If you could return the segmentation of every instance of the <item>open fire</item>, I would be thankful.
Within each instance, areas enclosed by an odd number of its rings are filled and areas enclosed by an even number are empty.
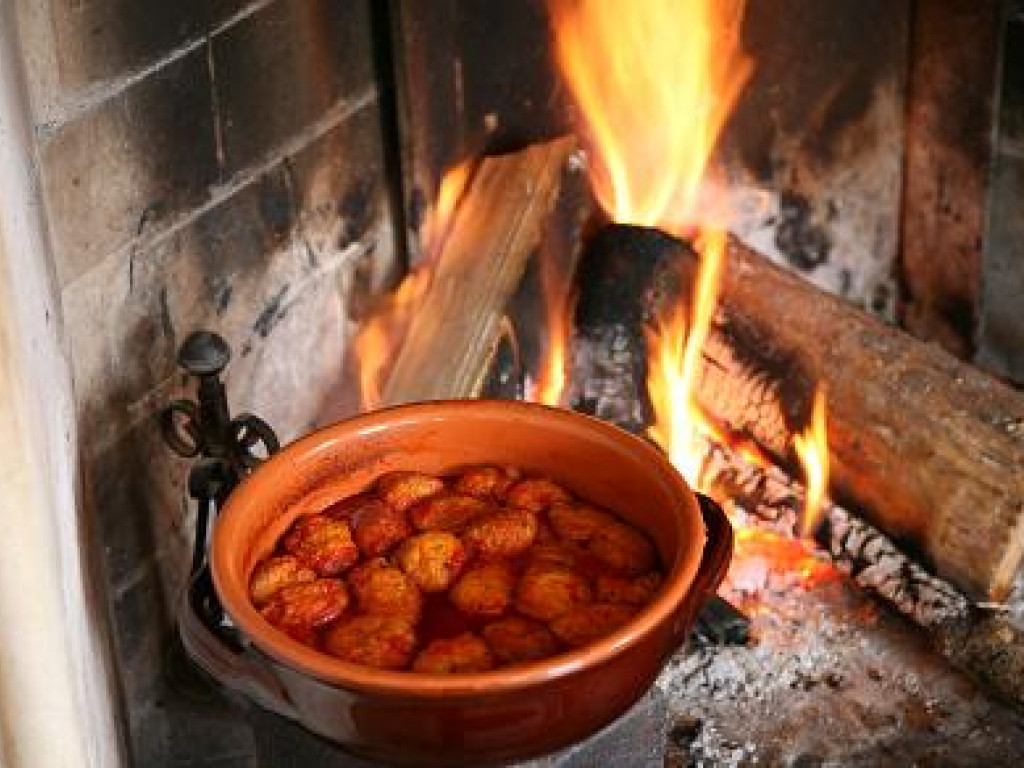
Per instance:
[[[754,65],[740,50],[737,38],[744,2],[646,0],[631,5],[629,14],[604,2],[552,2],[554,39],[559,66],[576,102],[593,159],[590,166],[593,193],[611,222],[652,227],[692,239],[701,261],[690,302],[668,305],[648,333],[648,390],[655,417],[648,434],[659,444],[692,487],[727,503],[727,494],[709,485],[705,472],[708,442],[731,442],[725,426],[714,423],[697,402],[695,384],[708,331],[715,315],[726,252],[726,237],[720,226],[729,219],[729,201],[713,191],[723,186],[705,183],[718,136]],[[827,490],[828,463],[823,396],[818,396],[809,433],[797,436],[793,445],[804,467],[809,486],[799,531],[811,536]],[[734,516],[738,529],[735,569],[742,571],[749,556],[812,577],[824,566],[808,550],[777,535],[749,526]]]
[[[625,15],[606,2],[555,2],[550,3],[555,56],[578,108],[589,157],[587,165],[592,193],[610,222],[656,228],[691,241],[702,259],[691,300],[669,305],[648,331],[648,389],[654,417],[647,434],[665,451],[689,484],[731,508],[728,490],[711,485],[705,471],[710,444],[726,443],[752,461],[765,464],[769,461],[755,445],[734,436],[700,407],[694,392],[702,350],[715,315],[726,254],[726,235],[722,228],[730,216],[722,185],[709,183],[716,140],[754,66],[739,48],[738,34],[744,2],[645,0],[634,4]],[[414,316],[445,309],[424,302],[460,200],[472,175],[472,161],[466,161],[446,172],[423,229],[421,261],[362,328],[356,342],[363,410],[382,405],[382,383]],[[538,370],[526,390],[526,399],[554,406],[564,405],[574,305],[570,281],[559,273],[553,254],[540,254],[545,334]],[[742,571],[748,558],[802,577],[810,586],[828,569],[810,545],[748,524],[742,515],[732,515],[738,530],[734,569]],[[806,538],[812,535],[827,492],[828,463],[824,396],[819,394],[807,434],[795,436],[793,448],[805,470],[808,491],[799,529]]]
[[[598,235],[613,229],[654,250],[662,247],[695,257],[692,271],[677,281],[688,289],[653,300],[635,297],[645,307],[642,367],[606,368],[621,379],[635,377],[641,404],[625,410],[643,417],[616,422],[657,442],[691,486],[722,503],[737,529],[733,565],[721,593],[751,616],[755,635],[766,629],[779,643],[765,643],[782,680],[789,674],[784,649],[818,641],[776,630],[801,622],[800,599],[806,599],[809,617],[834,598],[856,605],[836,622],[868,627],[880,620],[873,603],[848,598],[852,583],[878,595],[928,634],[949,660],[977,675],[986,663],[961,652],[974,645],[991,649],[965,596],[900,552],[890,539],[830,499],[830,477],[836,477],[840,493],[849,497],[851,452],[849,395],[827,366],[789,367],[790,358],[767,343],[771,373],[790,383],[770,392],[769,407],[752,417],[744,410],[762,396],[758,370],[734,388],[706,380],[710,366],[726,379],[747,364],[742,354],[766,339],[761,330],[745,338],[730,299],[733,244],[727,232],[734,210],[714,155],[719,134],[755,67],[738,46],[743,2],[642,0],[623,13],[606,3],[551,1],[554,55],[575,104],[592,196],[602,211],[584,236],[584,261]],[[424,259],[359,336],[364,409],[382,405],[382,383],[410,325],[446,312],[443,290],[428,296],[456,220],[489,215],[476,201],[474,176],[463,163],[444,176],[424,239]],[[553,406],[580,407],[579,384],[580,309],[588,286],[568,279],[558,256],[542,243],[537,248],[544,336],[539,340],[540,358],[526,374],[525,398]],[[489,243],[470,239],[457,244],[463,254],[468,241],[484,256]],[[614,337],[609,344],[614,358],[629,341]],[[708,404],[708,390],[731,402]],[[813,329],[794,344],[813,344]]]

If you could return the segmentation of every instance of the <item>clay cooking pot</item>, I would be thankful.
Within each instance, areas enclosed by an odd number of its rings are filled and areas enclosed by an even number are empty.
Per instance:
[[[231,686],[357,753],[391,763],[474,764],[521,759],[558,749],[591,734],[623,713],[645,692],[671,654],[686,640],[698,609],[722,579],[731,553],[731,530],[720,511],[701,512],[697,499],[664,457],[649,444],[603,422],[570,412],[517,402],[461,401],[417,404],[370,413],[312,433],[273,456],[234,491],[215,525],[210,556],[214,585],[225,610],[240,631],[244,643],[232,661],[237,678]],[[339,499],[366,489],[379,475],[399,469],[441,474],[464,466],[484,463],[507,464],[550,477],[581,497],[611,510],[650,533],[668,576],[655,599],[626,626],[587,647],[533,663],[485,673],[442,675],[382,671],[346,663],[293,640],[267,623],[248,600],[250,572],[298,516],[320,511]]]

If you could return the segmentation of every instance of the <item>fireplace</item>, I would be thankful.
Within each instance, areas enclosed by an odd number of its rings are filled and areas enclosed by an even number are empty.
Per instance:
[[[20,329],[21,391],[45,430],[32,438],[48,458],[41,505],[53,508],[54,532],[36,531],[36,544],[62,563],[62,584],[49,584],[51,613],[74,607],[53,651],[86,661],[65,675],[87,751],[98,765],[111,750],[138,766],[206,762],[269,765],[338,760],[336,749],[248,703],[235,700],[193,670],[175,640],[174,613],[187,570],[196,512],[187,495],[188,462],[171,458],[153,418],[169,400],[192,396],[193,383],[176,368],[177,349],[193,329],[215,329],[233,348],[226,380],[231,407],[264,417],[285,441],[359,409],[358,343],[404,277],[448,252],[441,178],[468,160],[476,170],[461,185],[462,211],[485,200],[494,219],[472,244],[486,243],[504,225],[523,242],[502,252],[508,272],[473,271],[488,297],[512,297],[491,309],[466,298],[464,311],[481,333],[465,343],[485,348],[480,366],[442,370],[432,388],[415,356],[377,373],[378,401],[467,394],[536,395],[546,313],[541,287],[552,279],[536,250],[553,252],[561,281],[594,234],[596,215],[583,170],[594,161],[567,138],[578,109],[555,66],[546,3],[346,3],[249,0],[161,5],[100,0],[74,4],[20,2],[1,11],[3,111],[21,116],[23,132],[4,137],[23,159],[4,194],[35,213],[3,225],[4,294],[17,297],[10,327]],[[738,35],[754,66],[718,143],[735,247],[756,266],[760,254],[850,304],[1010,383],[1024,384],[1024,326],[1016,309],[1024,276],[1017,254],[1024,242],[1016,200],[1021,184],[1021,10],[1016,3],[749,2]],[[806,581],[758,551],[730,578],[728,596],[752,617],[761,642],[751,647],[704,647],[676,659],[663,680],[604,743],[587,743],[551,763],[701,761],[707,764],[840,759],[872,765],[887,759],[1010,759],[1024,749],[1024,725],[1015,713],[983,695],[921,641],[934,638],[848,586],[825,555],[800,548]],[[533,233],[518,219],[523,203],[476,195],[487,178],[514,180],[526,174],[537,180]],[[798,495],[767,507],[790,514],[803,502],[790,474],[750,466],[750,486]],[[814,736],[806,718],[835,722],[841,750]],[[649,415],[628,403],[615,422],[643,431]],[[957,590],[980,600],[984,586],[953,573]],[[412,336],[445,333],[413,318],[401,321]],[[934,570],[934,556],[918,547],[911,556]],[[576,400],[596,399],[581,380]],[[1023,411],[999,428],[1018,430]],[[810,414],[810,388],[798,405]],[[739,501],[744,483],[730,475]]]

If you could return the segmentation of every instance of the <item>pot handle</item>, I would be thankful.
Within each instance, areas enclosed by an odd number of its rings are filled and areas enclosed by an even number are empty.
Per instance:
[[[709,599],[714,597],[715,593],[725,576],[732,556],[733,546],[733,529],[727,517],[719,505],[710,498],[700,493],[694,493],[705,525],[706,537],[702,559],[692,586],[691,598],[685,601],[685,606],[675,623],[675,647],[680,647],[687,642],[695,624],[699,613]]]
[[[732,558],[734,539],[733,530],[730,522],[721,507],[709,497],[700,493],[695,493],[705,526],[707,538],[701,563],[695,581],[695,588],[707,595],[715,593],[725,576]]]
[[[220,684],[267,709],[290,719],[298,719],[298,714],[285,689],[264,661],[249,648],[224,616],[214,589],[208,566],[204,565],[192,578],[182,598],[178,612],[178,631],[188,656],[202,669]]]

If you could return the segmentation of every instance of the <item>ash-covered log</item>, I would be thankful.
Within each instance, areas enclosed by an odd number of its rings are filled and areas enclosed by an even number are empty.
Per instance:
[[[816,386],[824,384],[828,401],[829,440],[834,493],[974,599],[999,600],[1005,597],[1024,553],[1024,433],[1024,396],[937,348],[918,341],[784,271],[732,239],[729,246],[719,309],[705,347],[697,397],[707,412],[736,433],[749,435],[786,467],[792,464],[791,438],[807,424]],[[637,315],[651,316],[661,301],[686,301],[691,293],[698,258],[688,244],[654,229],[612,225],[593,239],[582,257],[583,270],[592,264],[612,275],[608,300],[619,298],[613,284],[633,265],[647,287],[644,304],[617,326],[604,325],[613,345],[581,317],[575,363],[632,372],[646,360],[642,330],[630,325]],[[643,393],[626,387],[586,383],[570,394],[599,415],[615,408],[642,415],[647,406]]]
[[[829,503],[815,537],[835,565],[860,587],[874,594],[925,631],[932,645],[953,664],[981,681],[988,689],[1020,708],[1024,708],[1024,634],[1002,610],[977,606],[951,584],[930,573],[904,553],[885,534],[838,505]],[[796,536],[796,521],[806,499],[803,485],[775,466],[753,463],[726,446],[708,442],[705,453],[705,483],[723,503],[739,505],[745,512],[767,521],[773,530]]]

